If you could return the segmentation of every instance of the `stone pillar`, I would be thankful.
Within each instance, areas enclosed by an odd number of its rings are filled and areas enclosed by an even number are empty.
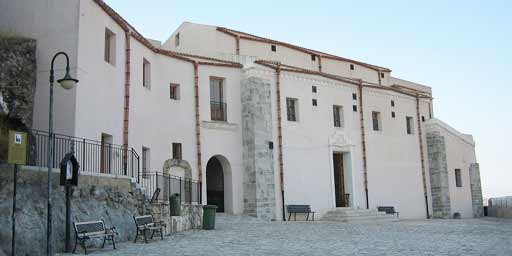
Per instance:
[[[444,137],[438,132],[427,132],[427,145],[429,166],[429,170],[431,187],[433,215],[434,218],[450,218],[451,212],[450,196],[449,192],[448,173],[446,154],[446,147]]]
[[[477,218],[479,217],[483,217],[484,213],[483,210],[483,198],[482,193],[480,176],[479,165],[478,163],[472,163],[470,166],[469,170],[470,178],[470,184],[472,201],[473,211],[473,217]]]
[[[241,81],[242,118],[243,154],[243,161],[244,179],[243,183],[244,199],[244,213],[253,216],[264,219],[275,219],[275,197],[274,174],[272,149],[269,148],[269,143],[272,139],[271,91],[270,81],[255,77],[248,77]]]

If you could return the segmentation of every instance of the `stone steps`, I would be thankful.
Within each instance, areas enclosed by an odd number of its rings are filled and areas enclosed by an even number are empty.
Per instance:
[[[377,210],[369,209],[361,209],[341,208],[337,208],[330,211],[323,216],[320,221],[344,222],[365,223],[371,223],[390,222],[398,220],[392,215],[388,215],[383,212],[378,212]]]

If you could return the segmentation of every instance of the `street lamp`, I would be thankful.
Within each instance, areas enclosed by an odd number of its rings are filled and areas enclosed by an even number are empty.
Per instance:
[[[51,174],[53,166],[53,143],[54,139],[53,132],[53,94],[54,72],[54,63],[56,58],[60,55],[64,55],[66,59],[66,70],[65,77],[56,81],[65,89],[72,89],[78,82],[78,80],[71,77],[69,70],[69,59],[68,55],[64,52],[59,52],[54,55],[51,62],[50,79],[49,78],[50,86],[49,113],[49,128],[48,132],[49,136],[47,148],[48,148],[47,162],[48,174],[48,191],[47,226],[47,255],[53,255],[52,240],[52,230],[51,193]]]

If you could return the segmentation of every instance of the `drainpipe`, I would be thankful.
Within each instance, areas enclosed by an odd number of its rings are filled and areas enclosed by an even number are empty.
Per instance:
[[[194,73],[194,87],[195,109],[195,119],[196,143],[197,157],[198,179],[199,183],[202,184],[202,172],[201,155],[200,124],[199,100],[199,95],[198,74],[198,65],[197,61],[193,61]]]
[[[320,55],[316,56],[318,57],[318,64],[319,72],[322,72],[322,65],[321,60],[322,60]]]
[[[420,105],[419,96],[417,93],[416,98],[416,112],[417,116],[418,134],[419,142],[420,156],[422,172],[422,178],[424,193],[426,209],[426,212],[427,218],[430,218],[429,212],[428,201],[428,197],[426,181],[425,165],[424,158],[423,140],[421,123],[420,116]]]
[[[286,220],[285,215],[285,209],[284,186],[284,169],[283,158],[282,135],[282,128],[281,105],[281,100],[280,81],[280,77],[281,67],[278,63],[276,70],[276,92],[277,108],[278,130],[278,145],[279,149],[278,154],[279,163],[280,179],[281,194],[282,204],[282,217],[284,222]]]
[[[367,166],[366,148],[365,131],[364,121],[363,100],[363,95],[362,91],[363,87],[363,82],[360,78],[358,87],[359,91],[359,101],[360,123],[361,134],[362,146],[363,167],[364,179],[364,184],[366,200],[366,208],[369,209],[368,183]]]
[[[381,70],[377,70],[378,76],[378,84],[381,85],[382,85],[381,77],[381,73],[382,71]]]
[[[235,38],[236,42],[236,54],[239,55],[240,55],[240,37],[238,34]]]
[[[131,63],[130,56],[131,48],[130,43],[131,37],[129,31],[125,31],[125,78],[124,99],[124,103],[123,126],[123,145],[124,149],[123,154],[123,167],[124,175],[127,175],[128,150],[129,140],[129,113],[130,91],[130,61]]]

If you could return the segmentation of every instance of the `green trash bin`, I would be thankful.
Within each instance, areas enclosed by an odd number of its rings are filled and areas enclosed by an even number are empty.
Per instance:
[[[171,216],[180,216],[181,214],[181,199],[180,194],[176,193],[174,194],[172,194],[170,198],[170,212]]]
[[[214,205],[203,205],[203,229],[208,230],[213,230],[215,227],[215,219],[216,211],[218,207]]]

